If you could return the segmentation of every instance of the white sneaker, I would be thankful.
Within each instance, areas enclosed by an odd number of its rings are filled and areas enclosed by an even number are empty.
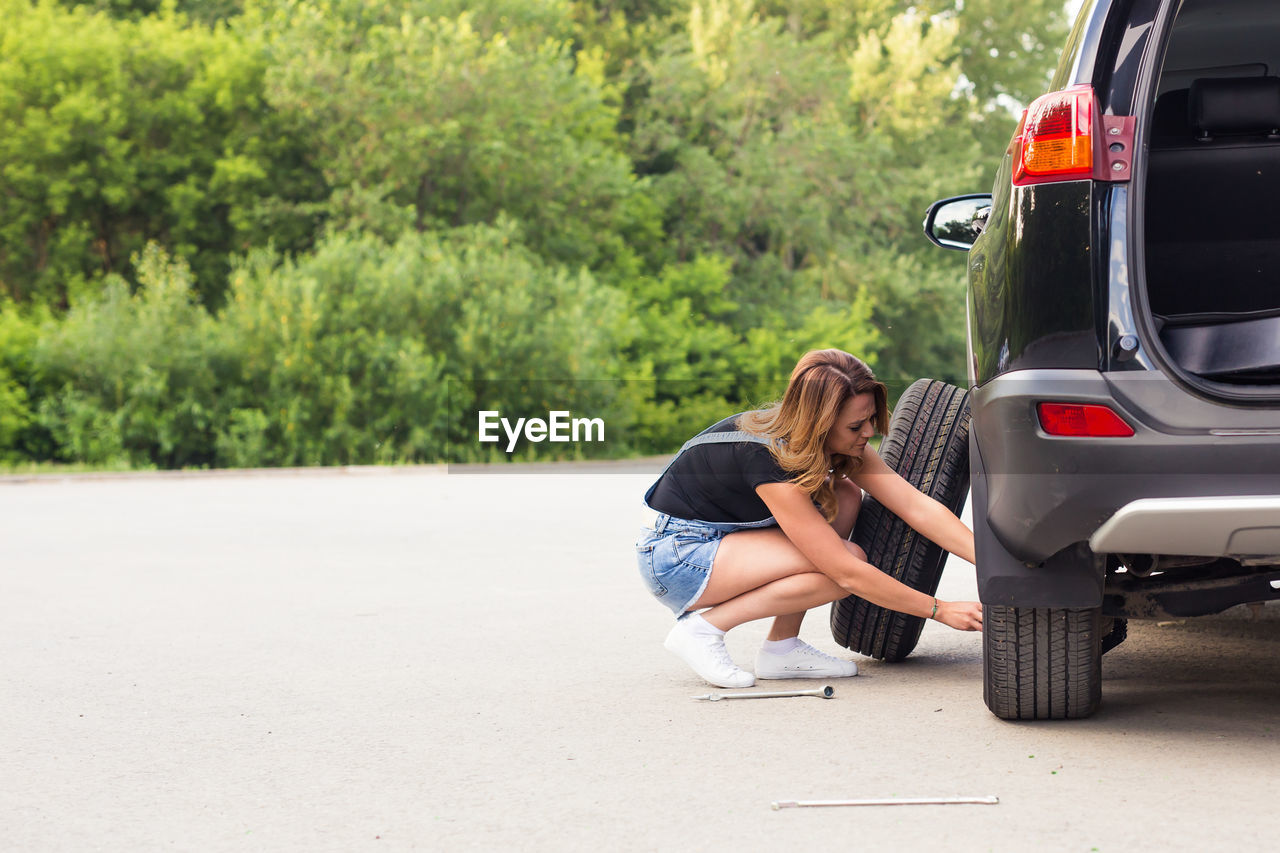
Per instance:
[[[801,641],[799,645],[786,654],[775,654],[761,650],[757,657],[755,671],[756,677],[760,679],[837,678],[855,676],[857,672],[856,662],[839,659],[824,653],[810,645]]]
[[[664,647],[681,658],[701,677],[714,686],[725,688],[740,688],[754,686],[755,680],[752,674],[741,669],[733,662],[727,650],[722,636],[711,636],[690,631],[690,622],[686,619],[677,622],[664,640]]]

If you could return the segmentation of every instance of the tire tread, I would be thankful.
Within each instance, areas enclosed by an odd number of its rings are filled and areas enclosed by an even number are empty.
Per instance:
[[[923,379],[911,384],[899,401],[879,451],[886,464],[912,484],[958,514],[969,488],[968,442],[969,416],[967,391],[940,381]],[[921,536],[871,496],[866,497],[851,538],[867,553],[869,562],[896,579],[929,595],[936,592],[946,554],[940,547]],[[901,661],[916,647],[925,619],[885,609],[852,595],[831,605],[831,627],[834,641],[862,654],[888,661]]]
[[[1002,719],[1019,720],[1075,719],[1088,716],[1096,710],[1101,698],[1100,608],[1025,608],[987,604],[984,608],[984,700],[992,712]]]

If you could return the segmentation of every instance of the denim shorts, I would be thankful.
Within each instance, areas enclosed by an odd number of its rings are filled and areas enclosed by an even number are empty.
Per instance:
[[[772,526],[777,524],[772,518],[752,523],[716,523],[681,519],[659,513],[653,529],[643,528],[636,544],[638,565],[642,581],[653,596],[679,616],[685,613],[702,595],[709,581],[714,560],[720,543],[724,536],[738,530]]]

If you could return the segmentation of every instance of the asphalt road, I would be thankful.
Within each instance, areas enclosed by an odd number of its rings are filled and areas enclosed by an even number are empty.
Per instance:
[[[895,666],[861,658],[858,678],[834,682],[836,697],[709,703],[688,698],[709,689],[660,646],[671,617],[641,589],[631,552],[641,496],[656,463],[517,468],[515,473],[436,468],[0,480],[0,849],[12,851],[699,850],[1201,851],[1273,847],[1280,696],[1280,621],[1270,607],[1257,619],[1244,610],[1174,625],[1133,624],[1129,641],[1106,657],[1103,708],[1093,719],[1067,723],[1011,724],[994,719],[981,702],[981,638],[929,623],[913,658]],[[997,795],[1000,805],[772,810],[774,800],[955,796]],[[730,652],[749,664],[766,628],[757,622],[729,634]],[[972,567],[954,562],[943,577],[943,597],[973,596]],[[824,611],[810,615],[804,637],[834,653]]]

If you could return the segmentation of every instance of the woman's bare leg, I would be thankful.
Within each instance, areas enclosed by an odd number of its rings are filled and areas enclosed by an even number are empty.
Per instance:
[[[776,641],[798,636],[804,618],[808,611],[804,610],[796,613],[780,615],[776,616],[766,637],[767,640]],[[818,606],[825,602],[819,602]]]
[[[719,544],[706,588],[691,609],[706,608],[699,618],[675,626],[664,645],[682,657],[700,676],[720,687],[748,686],[755,679],[731,663],[719,635],[705,634],[707,624],[722,633],[743,623],[770,616],[776,617],[768,639],[781,640],[796,637],[805,613],[811,608],[845,596],[846,591],[820,571],[795,546],[778,527],[740,531],[726,535]],[[769,646],[762,649],[755,678],[808,677],[849,677],[858,672],[853,664],[833,658],[796,641],[781,651]],[[857,491],[857,504],[839,507],[834,526],[843,538],[852,527],[861,496]],[[844,545],[855,557],[866,560],[863,551],[847,540]]]
[[[691,609],[713,607],[702,616],[722,630],[767,616],[776,617],[766,639],[779,640],[797,636],[805,615],[809,609],[844,597],[849,593],[823,575],[777,527],[736,532],[725,537],[719,547],[707,588]],[[837,486],[837,513],[831,524],[842,539],[848,540],[861,507],[862,491],[851,482],[843,479]],[[866,555],[858,546],[846,541],[846,546],[854,556],[865,561]]]
[[[805,612],[814,607],[845,597],[848,593],[814,566],[778,528],[747,530],[729,534],[721,541],[707,587],[692,609],[711,607],[701,615],[720,630],[727,630],[743,623],[770,616],[781,617],[770,633],[769,639],[781,639],[796,635]],[[865,560],[865,553],[853,543],[845,543],[851,554]]]
[[[831,525],[843,540],[849,540],[861,506],[863,497],[861,489],[850,481],[844,480],[837,484],[836,491],[838,502],[837,516],[832,520]],[[802,622],[808,609],[776,616],[766,639],[776,641],[798,636]],[[859,558],[865,560],[866,556],[863,550],[855,546],[850,550]],[[848,594],[842,590],[841,594],[829,601],[837,600]],[[819,605],[828,602],[822,600]]]
[[[776,617],[766,639],[779,640],[797,636],[808,609],[845,597],[848,593],[818,570],[777,527],[741,531],[727,535],[719,546],[707,587],[700,598],[690,609],[712,607],[701,615],[721,630],[768,616]],[[865,561],[867,555],[861,548],[848,541],[860,510],[863,496],[860,488],[846,478],[836,482],[837,514],[830,524],[854,556]]]

